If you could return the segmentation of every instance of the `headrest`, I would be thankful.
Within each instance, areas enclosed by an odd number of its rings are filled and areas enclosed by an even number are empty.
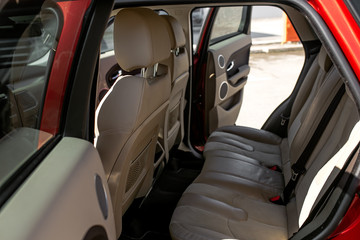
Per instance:
[[[154,11],[144,8],[133,8],[131,9],[124,9],[119,11],[114,20],[114,46],[115,56],[119,65],[126,71],[130,71],[141,68],[146,68],[154,65],[166,59],[170,56],[170,41],[165,20],[158,15]]]
[[[332,62],[326,51],[324,47],[322,46],[319,53],[318,63],[321,69],[322,69],[326,72],[328,72],[330,69],[332,65]]]
[[[185,34],[181,25],[180,24],[174,17],[166,15],[162,15],[161,17],[162,17],[166,20],[170,38],[171,45],[171,49],[174,49],[185,46],[186,42]]]

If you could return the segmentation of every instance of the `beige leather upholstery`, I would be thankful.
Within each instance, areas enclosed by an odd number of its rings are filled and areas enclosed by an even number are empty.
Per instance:
[[[96,111],[96,120],[95,124],[96,138],[95,144],[101,156],[108,182],[115,214],[117,237],[121,232],[121,221],[122,217],[134,198],[144,196],[150,188],[153,180],[153,165],[156,143],[160,128],[164,120],[171,88],[171,79],[168,66],[161,64],[156,67],[152,66],[170,57],[170,42],[164,20],[150,9],[126,9],[120,11],[115,18],[114,31],[115,54],[120,66],[127,71],[139,68],[151,69],[155,73],[148,77],[130,76],[119,77],[100,103]]]
[[[144,8],[139,8],[134,11],[134,9],[123,9],[116,16],[114,22],[114,46],[116,59],[121,67],[128,72],[140,68],[146,68],[160,62],[169,57],[170,51],[170,41],[166,27],[164,27],[165,23],[161,17],[153,17],[157,14]]]
[[[170,225],[170,231],[173,239],[281,239],[287,239],[297,231],[307,216],[304,212],[308,213],[312,206],[304,206],[305,200],[311,199],[312,204],[317,201],[324,193],[329,183],[318,186],[319,190],[315,196],[308,192],[309,187],[313,184],[315,176],[321,178],[318,174],[332,157],[338,152],[343,152],[349,142],[355,143],[359,141],[359,126],[355,130],[354,125],[360,120],[358,109],[348,93],[344,95],[330,121],[307,162],[305,174],[300,177],[292,199],[286,206],[274,204],[268,200],[272,197],[281,195],[284,187],[290,177],[290,166],[295,162],[314,132],[317,125],[343,81],[335,67],[328,63],[326,52],[322,50],[312,68],[295,103],[299,105],[299,109],[293,111],[293,121],[289,129],[289,139],[283,139],[265,131],[233,126],[225,127],[213,133],[205,147],[205,163],[200,174],[184,193],[175,210]],[[268,168],[276,162],[283,172],[274,171]],[[357,131],[351,135],[358,137],[350,141],[349,136],[352,131]],[[330,176],[332,180],[338,171],[333,171]],[[322,179],[325,184],[327,179]]]
[[[189,63],[187,51],[185,47],[186,41],[185,35],[182,27],[178,21],[174,17],[165,15],[163,17],[166,21],[171,43],[172,54],[168,60],[171,71],[172,86],[169,105],[166,113],[164,125],[159,137],[164,147],[166,160],[169,160],[169,152],[175,143],[176,142],[181,142],[184,135],[184,119],[185,97],[185,93],[189,75]]]

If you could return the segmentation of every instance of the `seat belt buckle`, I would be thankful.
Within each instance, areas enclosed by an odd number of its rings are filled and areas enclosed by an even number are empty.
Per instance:
[[[271,170],[276,171],[282,173],[282,172],[281,168],[277,165],[275,165],[268,168]]]
[[[268,200],[272,203],[279,205],[284,205],[284,201],[282,200],[281,196],[276,196],[271,198]]]
[[[289,117],[285,117],[282,112],[280,116],[281,118],[281,126],[284,126],[289,119],[291,118]]]

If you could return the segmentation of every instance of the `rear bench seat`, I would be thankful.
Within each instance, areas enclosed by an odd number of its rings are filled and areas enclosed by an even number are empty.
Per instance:
[[[325,184],[326,174],[319,175],[338,161],[345,159],[359,139],[360,134],[358,125],[359,115],[355,104],[346,92],[342,98],[325,130],[307,162],[305,174],[300,177],[291,200],[285,205],[273,204],[269,199],[282,194],[284,187],[291,177],[291,165],[296,162],[308,143],[321,119],[343,82],[338,72],[322,48],[307,75],[295,101],[291,113],[288,130],[288,138],[281,138],[276,135],[266,131],[234,126],[223,127],[214,132],[209,138],[204,151],[205,163],[200,175],[186,190],[180,200],[174,212],[170,225],[170,231],[173,239],[286,239],[290,237],[296,232],[306,219],[314,203],[319,197],[320,188],[327,187],[329,183]],[[311,196],[308,192],[310,187],[319,190]],[[277,165],[281,172],[269,169]],[[315,177],[323,181],[316,180],[320,186],[312,182]],[[352,137],[349,141],[349,135],[353,131]],[[344,151],[344,155],[339,155]]]

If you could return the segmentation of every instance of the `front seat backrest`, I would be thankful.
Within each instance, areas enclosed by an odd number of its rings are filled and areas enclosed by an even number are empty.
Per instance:
[[[172,53],[169,60],[168,59],[172,75],[172,86],[169,106],[166,112],[164,125],[160,134],[160,139],[164,146],[166,159],[169,160],[169,152],[175,143],[176,142],[181,142],[184,135],[184,119],[185,97],[185,93],[189,75],[189,61],[187,51],[185,47],[186,41],[185,35],[182,27],[178,21],[174,17],[166,15],[161,16],[166,20],[170,38],[171,46],[171,51]]]
[[[171,80],[168,66],[159,63],[170,57],[170,42],[165,21],[150,9],[141,8],[120,10],[114,19],[114,44],[115,56],[121,68],[129,72],[135,69],[141,69],[147,72],[151,69],[152,75],[147,77],[141,76],[120,76],[101,101],[96,111],[95,130],[95,145],[101,157],[107,177],[115,216],[117,236],[121,234],[122,216],[135,198],[144,196],[150,189],[153,178],[153,166],[157,137],[164,120],[171,88]]]

